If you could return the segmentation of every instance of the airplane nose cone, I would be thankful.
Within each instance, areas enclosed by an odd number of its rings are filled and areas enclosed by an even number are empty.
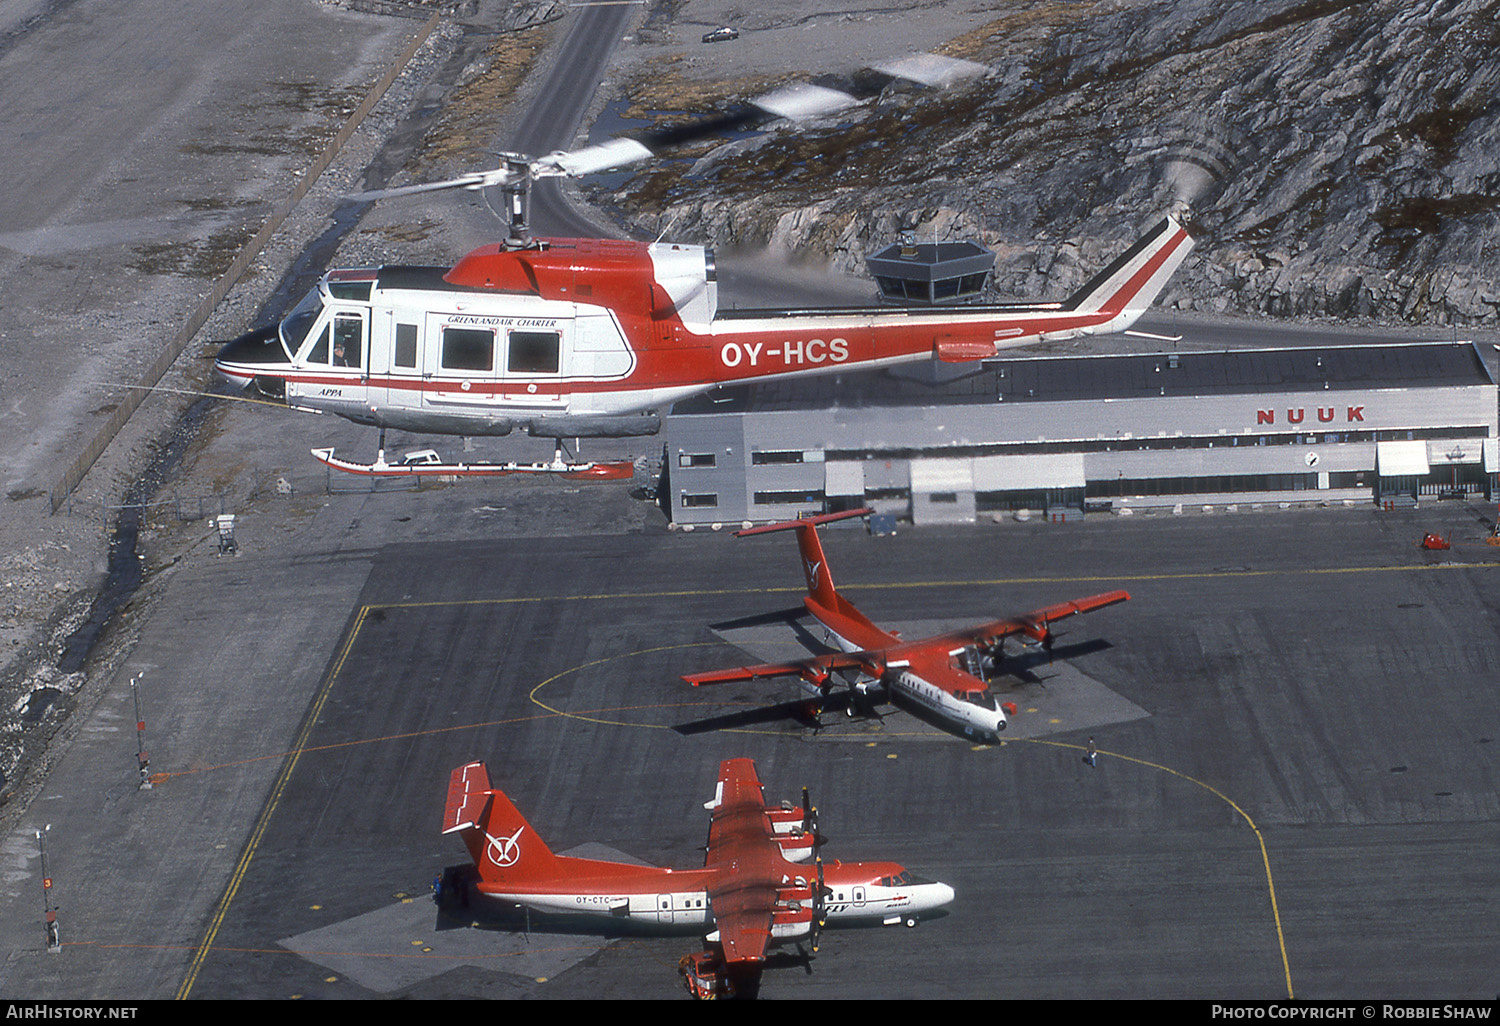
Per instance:
[[[939,882],[931,885],[932,891],[932,907],[939,907],[944,906],[952,902],[955,896],[955,892],[951,886]]]

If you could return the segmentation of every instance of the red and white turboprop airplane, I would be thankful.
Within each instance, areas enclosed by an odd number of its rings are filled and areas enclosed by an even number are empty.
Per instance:
[[[556,439],[656,434],[662,411],[677,401],[721,385],[929,360],[968,362],[992,357],[1003,349],[1045,340],[1127,331],[1144,312],[1193,245],[1187,230],[1169,216],[1066,301],[931,309],[866,308],[719,310],[714,253],[702,246],[600,239],[534,238],[529,228],[529,189],[534,180],[590,174],[643,161],[661,147],[723,127],[723,118],[535,158],[506,153],[497,168],[444,181],[372,191],[352,198],[366,200],[443,189],[500,187],[510,213],[509,241],[476,249],[452,267],[389,266],[331,270],[278,325],[251,332],[222,347],[215,364],[222,378],[282,399],[292,408],[333,414],[384,429],[470,436],[505,435],[517,430]],[[976,64],[928,54],[887,63],[863,94],[796,85],[750,101],[750,113],[729,119],[735,125],[821,116],[865,101],[894,78],[942,87],[986,71]],[[560,457],[549,465],[427,465],[429,473],[565,472],[594,466],[565,464]],[[336,469],[369,474],[409,474],[409,466],[385,463],[383,439],[374,465],[333,459],[331,448],[313,454]]]
[[[741,530],[737,536],[796,530],[808,592],[803,606],[826,630],[828,638],[840,651],[796,660],[684,675],[683,679],[694,686],[779,677],[799,677],[804,687],[822,703],[828,700],[837,679],[844,679],[855,697],[868,701],[882,698],[905,705],[957,735],[983,743],[998,742],[1009,721],[983,678],[986,670],[998,664],[1005,639],[1017,636],[1035,641],[1050,651],[1053,645],[1052,622],[1129,600],[1129,594],[1120,589],[920,640],[904,641],[897,634],[876,626],[836,590],[816,529],[817,524],[870,514],[873,510],[865,508]]]
[[[770,948],[808,938],[816,951],[818,930],[825,924],[874,923],[916,925],[921,916],[953,901],[952,887],[919,879],[894,862],[824,862],[817,854],[816,811],[803,792],[803,805],[767,805],[752,760],[741,758],[722,761],[714,797],[704,806],[712,813],[704,868],[677,870],[555,855],[504,794],[493,787],[484,762],[473,762],[452,771],[442,829],[463,839],[478,875],[471,888],[485,898],[511,903],[546,916],[591,917],[611,924],[677,932],[688,928],[705,932],[709,950],[682,959],[681,970],[690,992],[699,997],[753,996]]]

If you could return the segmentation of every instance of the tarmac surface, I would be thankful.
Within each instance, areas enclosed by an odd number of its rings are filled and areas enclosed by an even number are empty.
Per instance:
[[[892,859],[957,889],[951,912],[911,930],[830,931],[812,968],[788,960],[767,973],[762,998],[1492,998],[1500,986],[1495,850],[1500,843],[1500,550],[1481,544],[1490,511],[1454,504],[1395,514],[1359,508],[1224,511],[905,531],[880,539],[846,527],[825,536],[835,579],[871,618],[914,635],[1123,586],[1133,601],[1069,622],[1054,664],[1027,657],[995,686],[1020,707],[1006,744],[978,750],[897,710],[880,722],[760,723],[683,734],[672,727],[749,713],[798,696],[790,684],[689,690],[678,675],[766,656],[795,638],[735,622],[797,605],[801,591],[790,540],[673,531],[636,486],[505,480],[371,492],[329,479],[306,455],[311,444],[373,454],[371,433],[349,424],[226,403],[187,449],[175,484],[187,495],[221,494],[237,517],[238,555],[220,554],[204,519],[148,525],[138,549],[149,583],[112,626],[95,688],[68,726],[42,788],[0,840],[0,998],[106,1000],[325,997],[682,998],[675,963],[697,940],[478,929],[437,912],[429,884],[465,853],[437,831],[449,770],[477,757],[557,851],[595,844],[655,865],[698,865],[718,761],[751,755],[773,800],[810,786],[832,857]],[[479,198],[370,217],[343,254],[398,251],[420,261],[462,250],[496,225]],[[63,950],[46,951],[39,834],[43,831]],[[508,438],[477,455],[528,460],[551,454],[547,442]],[[1226,329],[1249,345],[1327,336],[1254,325]],[[245,288],[215,320],[238,331],[265,291]],[[589,458],[653,455],[650,441],[586,443]],[[1453,550],[1428,554],[1415,545],[1428,529],[1453,532]],[[136,722],[142,719],[153,787],[139,789]],[[288,238],[266,257],[289,263],[301,245]],[[335,166],[329,176],[346,188],[359,171]],[[1090,735],[1101,752],[1095,768],[1081,759]],[[430,442],[392,433],[392,451]]]
[[[671,727],[796,698],[790,684],[689,690],[678,675],[747,659],[709,626],[795,606],[801,591],[790,541],[643,527],[548,537],[477,536],[462,524],[480,502],[546,505],[546,491],[460,485],[418,492],[328,497],[300,544],[219,558],[203,551],[177,569],[125,669],[140,675],[154,788],[138,791],[130,687],[112,687],[51,777],[30,819],[53,824],[46,843],[65,947],[46,954],[30,832],[7,838],[4,859],[31,884],[0,908],[5,935],[22,939],[5,963],[0,993],[37,998],[532,997],[673,997],[691,937],[623,937],[477,929],[437,912],[430,881],[465,853],[437,831],[449,770],[478,757],[557,851],[595,842],[655,865],[696,866],[718,761],[753,756],[772,799],[811,787],[832,858],[891,858],[958,891],[950,913],[919,928],[829,932],[810,972],[790,962],[768,972],[762,997],[1490,998],[1500,957],[1493,851],[1500,842],[1499,551],[1483,544],[1477,517],[1444,554],[1415,547],[1429,514],[1346,509],[1167,515],[900,532],[881,539],[850,528],[824,532],[834,579],[873,618],[913,633],[1124,586],[1133,601],[1069,622],[1058,649],[1083,653],[1051,665],[1030,658],[996,689],[1021,709],[1007,744],[978,749],[896,710],[879,722],[831,720],[823,732],[777,722],[684,735]],[[381,534],[415,516],[457,524],[454,540],[359,542],[363,518],[382,518]],[[581,517],[643,505],[607,484],[567,496]],[[1098,766],[1082,760],[1088,736],[1098,739]]]

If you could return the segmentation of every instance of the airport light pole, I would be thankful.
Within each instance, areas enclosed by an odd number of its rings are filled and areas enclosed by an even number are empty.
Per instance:
[[[60,935],[56,915],[56,910],[51,901],[51,891],[52,881],[47,869],[46,834],[52,829],[49,823],[44,829],[36,832],[40,853],[44,895],[44,918],[47,941],[47,950],[51,953],[59,953],[61,949]]]
[[[139,682],[144,673],[140,673],[132,677],[130,683],[132,691],[136,716],[139,778],[139,790],[148,790],[152,788],[149,772],[149,759],[144,740],[145,724],[141,712],[141,705],[139,693]]]

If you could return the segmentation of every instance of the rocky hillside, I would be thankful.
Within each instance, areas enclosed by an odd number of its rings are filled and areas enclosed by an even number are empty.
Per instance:
[[[950,45],[947,52],[986,64],[988,76],[942,95],[894,88],[854,117],[724,145],[696,162],[652,171],[614,197],[641,213],[641,229],[718,245],[771,243],[859,268],[865,253],[912,227],[924,238],[981,237],[998,252],[997,296],[1058,297],[1077,285],[1165,210],[1184,213],[1196,226],[1201,246],[1162,302],[1184,309],[1441,324],[1496,324],[1500,308],[1500,0],[1273,0],[1246,5],[1197,0],[1072,3],[1023,1],[996,5],[997,20]]]

